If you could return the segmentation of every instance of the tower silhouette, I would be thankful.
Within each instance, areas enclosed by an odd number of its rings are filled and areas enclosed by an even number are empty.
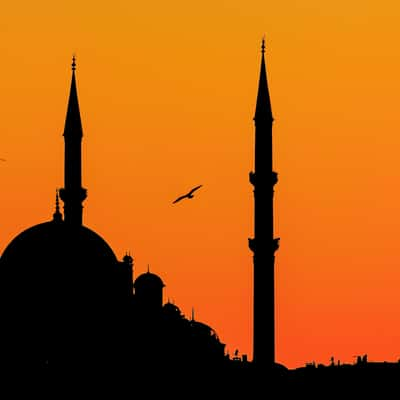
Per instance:
[[[249,239],[249,247],[253,253],[254,275],[253,314],[253,362],[264,367],[274,366],[275,362],[275,287],[274,269],[275,253],[279,246],[279,239],[274,238],[273,219],[273,200],[274,186],[277,182],[277,173],[273,171],[272,131],[273,119],[268,86],[265,62],[265,42],[263,38],[261,52],[261,65],[258,90],[254,120],[255,124],[255,170],[249,174],[250,183],[254,186],[254,238]]]
[[[87,196],[87,191],[82,186],[81,155],[81,143],[83,134],[77,92],[75,74],[76,64],[73,56],[72,69],[72,78],[64,130],[65,152],[64,184],[64,188],[60,190],[60,196],[64,203],[64,219],[67,224],[72,225],[82,225],[82,203]]]

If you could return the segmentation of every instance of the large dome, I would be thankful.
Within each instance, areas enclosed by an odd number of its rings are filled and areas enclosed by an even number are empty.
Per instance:
[[[81,259],[96,261],[100,259],[109,262],[116,262],[117,260],[110,246],[95,232],[84,226],[70,227],[62,221],[51,221],[39,224],[27,229],[14,238],[4,251],[0,259],[0,266],[5,264],[24,261],[28,258],[30,264],[35,257],[39,256],[42,263],[43,257],[50,258],[56,255],[56,261],[53,257],[53,262],[60,263],[60,250],[69,250],[67,254],[63,251],[63,257],[73,254]]]
[[[112,282],[112,276],[117,264],[117,259],[109,246],[98,234],[83,226],[70,226],[61,221],[51,221],[36,225],[24,231],[11,241],[0,259],[0,285],[4,284],[13,292],[22,292],[23,289],[32,292],[42,291],[47,292],[52,288],[60,292],[63,288],[70,292],[74,291],[76,297],[82,288],[87,293],[109,291],[109,286]]]
[[[118,310],[120,290],[119,281],[119,264],[111,248],[98,234],[83,226],[70,226],[62,221],[54,220],[31,227],[15,237],[7,247],[0,259],[0,312],[3,317],[3,332],[9,335],[8,340],[14,344],[14,351],[18,348],[19,357],[46,362],[62,349],[71,354],[80,348],[88,348],[88,344],[100,341]]]

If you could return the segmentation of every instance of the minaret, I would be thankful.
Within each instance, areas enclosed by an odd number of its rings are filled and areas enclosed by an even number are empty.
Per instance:
[[[70,225],[77,226],[82,225],[82,203],[87,196],[86,189],[82,188],[81,154],[82,128],[79,107],[76,85],[75,74],[76,64],[73,56],[72,69],[72,77],[67,112],[64,131],[65,151],[64,180],[64,188],[60,190],[60,196],[64,203],[64,222]]]
[[[273,119],[268,86],[265,62],[265,40],[263,39],[262,44],[260,76],[254,121],[255,125],[255,171],[250,173],[250,182],[254,188],[254,238],[249,240],[249,246],[253,253],[254,273],[254,289],[253,305],[254,309],[253,322],[253,360],[255,364],[265,367],[273,366],[275,362],[275,287],[274,270],[275,252],[279,246],[279,239],[274,238],[273,219],[273,202],[274,186],[277,182],[277,173],[273,171],[272,131]]]

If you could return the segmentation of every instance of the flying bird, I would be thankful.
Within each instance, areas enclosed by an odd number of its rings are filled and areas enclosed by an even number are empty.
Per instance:
[[[203,186],[201,185],[195,187],[187,193],[186,194],[179,197],[173,201],[173,204],[177,203],[179,201],[183,200],[184,198],[188,198],[190,199],[194,197],[193,194],[193,193],[201,187]]]
[[[6,161],[6,159],[2,158],[0,158],[0,161]]]

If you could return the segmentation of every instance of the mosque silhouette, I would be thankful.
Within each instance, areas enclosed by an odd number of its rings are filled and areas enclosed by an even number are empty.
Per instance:
[[[63,136],[65,143],[64,187],[56,192],[55,211],[51,220],[31,227],[16,236],[6,248],[0,259],[0,311],[1,325],[0,362],[1,370],[9,373],[61,377],[69,376],[70,371],[80,377],[91,375],[96,377],[113,376],[125,377],[125,384],[143,385],[148,391],[157,386],[155,378],[168,377],[172,395],[183,385],[176,377],[190,377],[190,388],[196,382],[196,393],[209,394],[210,386],[231,397],[235,394],[256,396],[261,391],[273,388],[283,395],[295,390],[298,398],[302,392],[308,399],[319,382],[321,387],[337,382],[360,382],[367,377],[378,377],[377,382],[394,383],[400,376],[398,363],[369,363],[366,355],[358,360],[354,368],[332,361],[329,366],[311,364],[291,372],[275,361],[275,254],[279,246],[279,239],[273,236],[273,196],[278,177],[273,169],[272,134],[273,119],[265,63],[265,43],[263,39],[262,45],[260,74],[255,114],[255,166],[248,179],[254,188],[254,237],[249,239],[249,247],[253,254],[254,272],[253,317],[253,358],[249,362],[246,357],[230,357],[214,329],[194,318],[187,319],[176,305],[163,299],[164,281],[149,271],[135,278],[133,257],[126,255],[119,261],[105,240],[95,232],[82,224],[83,204],[88,192],[82,186],[81,143],[83,135],[75,76],[76,65],[74,57],[72,64],[72,77]],[[60,210],[60,199],[64,202],[63,215]]]
[[[0,360],[3,368],[39,371],[45,369],[97,369],[106,370],[117,366],[132,367],[140,365],[141,370],[151,366],[152,370],[165,363],[179,365],[219,364],[225,360],[225,346],[211,327],[194,319],[185,318],[178,307],[170,302],[163,303],[163,280],[149,271],[134,278],[133,258],[126,254],[120,262],[106,241],[94,231],[82,225],[83,202],[88,194],[82,186],[81,155],[82,129],[75,76],[76,64],[73,57],[71,85],[64,130],[65,150],[64,188],[56,192],[56,208],[51,220],[34,226],[20,233],[6,248],[0,259],[0,309],[2,317],[2,336],[4,340]],[[64,202],[64,216],[60,211],[59,198]]]

